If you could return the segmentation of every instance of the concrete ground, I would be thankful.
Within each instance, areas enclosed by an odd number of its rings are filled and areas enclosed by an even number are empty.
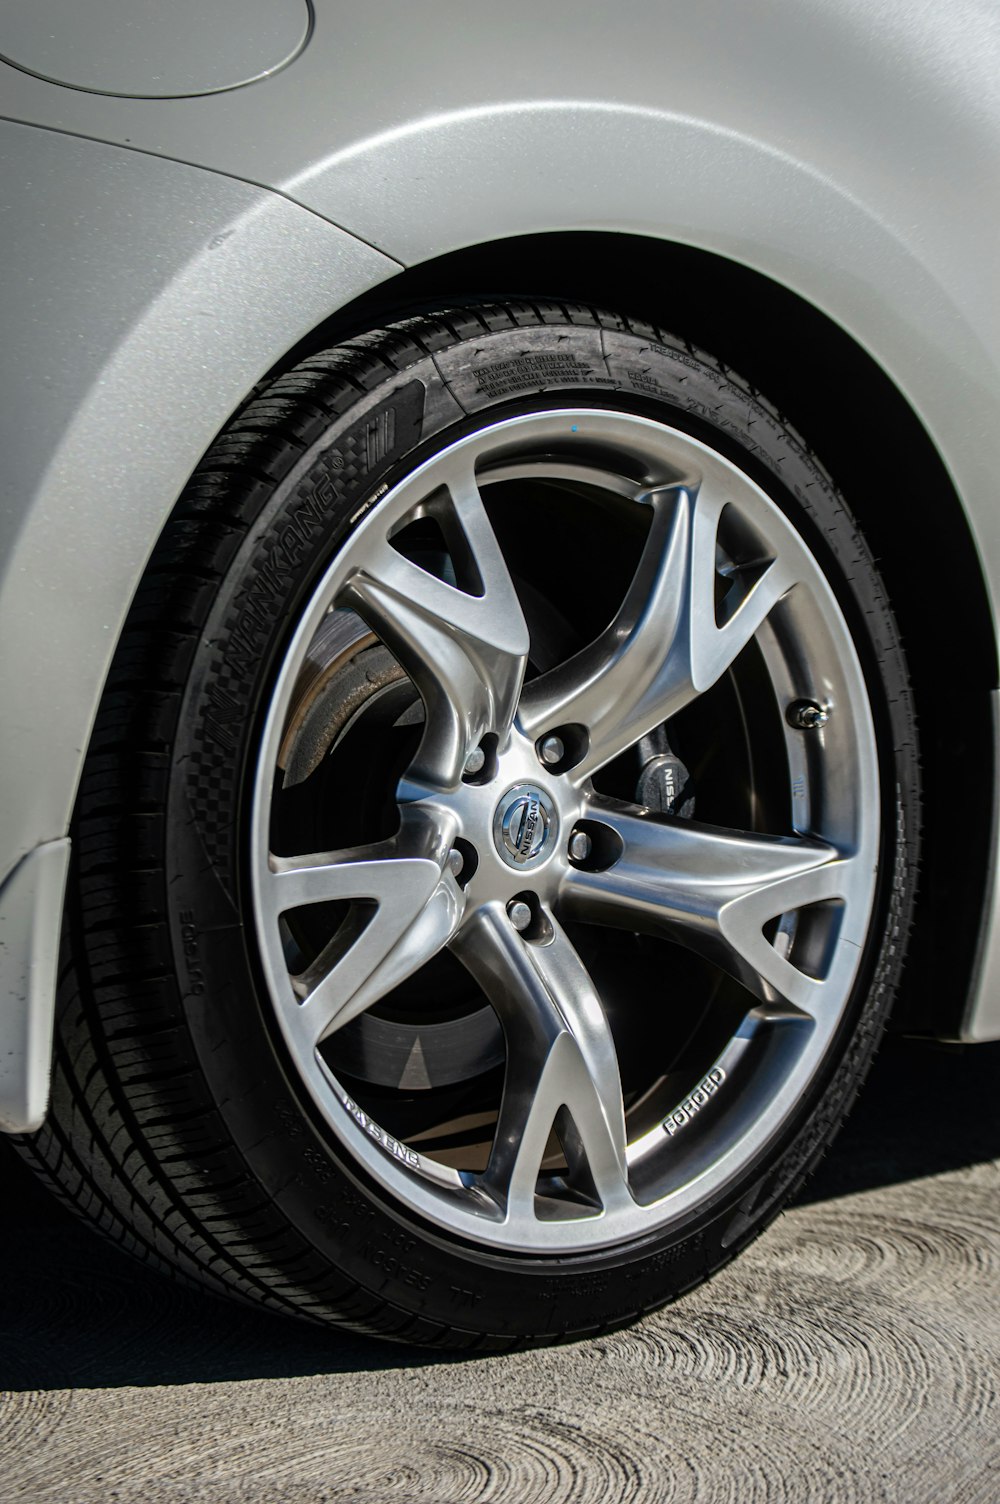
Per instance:
[[[955,1054],[899,1042],[885,1048],[858,1111],[809,1191],[762,1239],[710,1285],[626,1333],[568,1348],[497,1358],[449,1360],[254,1314],[174,1286],[119,1254],[49,1201],[6,1152],[0,1153],[0,1196],[5,1210],[0,1276],[0,1500],[300,1504],[339,1499],[371,1504],[512,1500],[519,1504],[689,1504],[887,1500],[907,1504],[998,1504],[1000,1497],[1000,1045]]]

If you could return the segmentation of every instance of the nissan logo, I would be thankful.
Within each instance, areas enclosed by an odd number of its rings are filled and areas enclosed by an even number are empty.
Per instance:
[[[499,803],[494,821],[494,835],[500,855],[509,865],[521,867],[536,863],[545,853],[555,821],[555,811],[551,801],[542,790],[529,786],[519,786],[509,791]]]

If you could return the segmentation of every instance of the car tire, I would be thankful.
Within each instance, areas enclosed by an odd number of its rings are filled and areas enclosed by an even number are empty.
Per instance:
[[[859,526],[808,446],[750,385],[697,349],[623,316],[557,303],[505,303],[415,317],[307,359],[259,389],[209,451],[166,525],[127,618],[94,731],[77,804],[50,1118],[22,1147],[40,1172],[107,1234],[148,1262],[270,1308],[426,1345],[497,1349],[597,1333],[635,1319],[703,1280],[767,1225],[818,1161],[857,1094],[884,1027],[903,964],[918,858],[919,782],[912,700],[892,610]]]

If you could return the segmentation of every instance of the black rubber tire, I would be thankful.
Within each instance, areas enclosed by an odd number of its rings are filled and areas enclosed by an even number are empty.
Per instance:
[[[87,758],[75,821],[52,1107],[45,1128],[21,1145],[38,1170],[103,1231],[147,1261],[273,1308],[429,1345],[498,1348],[577,1337],[625,1323],[703,1280],[771,1219],[818,1160],[850,1106],[874,1054],[899,977],[913,900],[919,824],[918,758],[906,667],[888,602],[860,530],[807,446],[749,386],[700,352],[640,324],[580,306],[517,303],[412,319],[308,360],[258,392],[214,445],[185,491],[153,555],[122,636]],[[767,1155],[678,1229],[587,1256],[509,1257],[460,1244],[391,1204],[325,1134],[278,1046],[256,978],[251,920],[245,920],[241,841],[253,738],[288,624],[361,513],[417,458],[492,415],[538,404],[540,395],[657,413],[716,446],[752,474],[788,512],[826,568],[858,643],[875,712],[886,801],[881,885],[868,950],[841,1032],[810,1092]]]

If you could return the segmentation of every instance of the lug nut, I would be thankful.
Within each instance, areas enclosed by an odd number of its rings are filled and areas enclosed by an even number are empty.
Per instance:
[[[592,849],[592,839],[585,831],[576,831],[571,835],[568,847],[569,857],[576,862],[584,862],[589,856]]]
[[[539,754],[542,762],[549,766],[553,766],[561,762],[565,754],[565,747],[561,738],[551,734],[542,740],[539,747]]]
[[[513,900],[507,906],[507,913],[510,921],[515,930],[522,933],[528,929],[532,921],[532,912],[530,906],[525,901]]]
[[[464,859],[461,852],[457,848],[453,847],[448,854],[447,865],[451,873],[456,879],[460,876],[464,866]]]
[[[790,705],[787,712],[787,718],[789,723],[793,728],[803,730],[811,730],[820,729],[828,723],[830,716],[829,710],[814,701],[806,700],[798,700]]]
[[[477,747],[469,755],[466,761],[464,769],[464,776],[469,777],[479,773],[483,769],[486,760],[484,751],[481,747]]]

